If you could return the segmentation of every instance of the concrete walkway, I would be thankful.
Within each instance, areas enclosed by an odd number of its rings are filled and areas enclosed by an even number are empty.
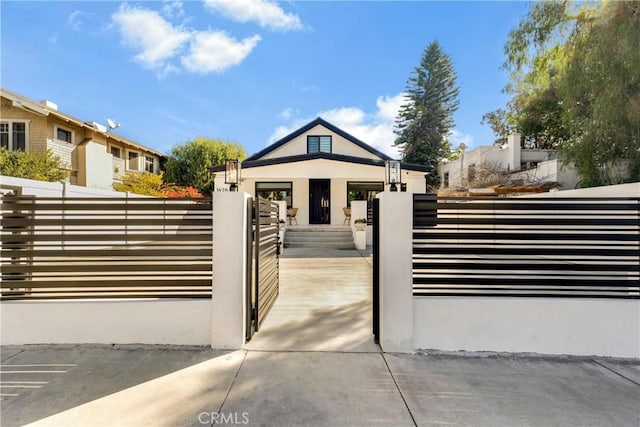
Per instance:
[[[243,351],[219,351],[203,348],[148,346],[7,346],[0,348],[1,376],[0,424],[4,427],[27,425],[42,426],[195,426],[229,424],[276,426],[367,426],[371,425],[412,426],[466,425],[473,426],[640,426],[640,362],[585,358],[557,358],[501,356],[425,355],[382,354],[371,338],[370,257],[355,251],[339,251],[330,254],[301,249],[287,251],[282,260],[281,296],[260,331]]]
[[[372,330],[372,276],[370,252],[351,250],[331,250],[320,248],[287,248],[280,260],[280,294],[260,329],[245,348],[252,350],[287,351],[332,351],[355,352],[378,352],[381,348],[373,343]]]

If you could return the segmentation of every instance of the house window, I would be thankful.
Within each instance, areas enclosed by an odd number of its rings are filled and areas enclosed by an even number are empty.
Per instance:
[[[445,188],[449,187],[449,172],[445,172],[444,175],[443,183],[443,187]]]
[[[377,194],[384,191],[384,182],[347,182],[347,207],[351,207],[351,201],[362,200],[367,201],[367,220],[368,224],[372,224],[373,214],[373,206],[372,202]]]
[[[287,201],[287,208],[293,208],[292,197],[292,182],[256,182],[256,197],[261,197],[268,200],[277,201]]]
[[[332,136],[307,136],[307,151],[309,154],[322,152],[325,153],[332,153]]]
[[[56,127],[56,139],[60,141],[63,141],[68,143],[72,143],[72,132],[68,130],[62,128]]]
[[[15,150],[26,151],[27,145],[27,122],[4,122],[0,122],[0,147],[10,150]]]
[[[149,156],[145,156],[145,171],[150,173],[154,173],[154,158]]]
[[[128,162],[127,166],[129,170],[138,170],[138,153],[136,152],[130,152],[132,151],[128,152]]]
[[[471,184],[475,181],[476,175],[476,169],[475,164],[472,164],[468,166],[468,183]]]
[[[110,149],[110,151],[113,157],[117,158],[121,158],[121,149],[118,147],[111,146]]]

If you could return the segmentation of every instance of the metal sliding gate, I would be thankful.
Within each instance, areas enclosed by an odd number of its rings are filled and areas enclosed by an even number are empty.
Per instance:
[[[247,291],[247,325],[246,339],[250,340],[253,334],[259,330],[269,311],[275,302],[279,292],[279,259],[280,251],[279,230],[279,205],[265,199],[260,198],[248,204],[247,221]]]

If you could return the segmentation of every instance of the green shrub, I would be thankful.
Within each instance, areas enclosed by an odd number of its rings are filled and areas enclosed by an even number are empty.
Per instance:
[[[10,151],[4,148],[0,148],[0,175],[44,181],[53,182],[65,181],[68,176],[69,172],[62,164],[60,159],[49,151],[43,152]]]

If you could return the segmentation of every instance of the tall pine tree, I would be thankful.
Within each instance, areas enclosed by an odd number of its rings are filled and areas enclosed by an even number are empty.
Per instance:
[[[438,41],[433,41],[427,47],[423,53],[420,63],[408,79],[406,88],[407,102],[402,106],[396,121],[396,132],[398,136],[394,144],[402,149],[403,161],[430,166],[434,172],[429,176],[429,185],[438,185],[438,177],[435,172],[438,162],[450,153],[450,146],[448,140],[448,136],[454,124],[452,116],[459,106],[458,96],[459,89],[456,85],[456,75],[450,58],[443,50]]]

